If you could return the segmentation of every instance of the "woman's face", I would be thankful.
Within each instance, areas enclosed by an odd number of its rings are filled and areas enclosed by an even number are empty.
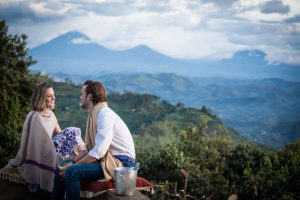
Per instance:
[[[52,88],[48,88],[46,91],[46,108],[50,110],[54,109],[55,103],[55,99],[54,92]]]

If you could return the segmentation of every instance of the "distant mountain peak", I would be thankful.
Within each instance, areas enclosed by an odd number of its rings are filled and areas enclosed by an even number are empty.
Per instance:
[[[159,53],[161,52],[156,51],[153,49],[147,46],[147,45],[142,44],[140,45],[139,45],[127,50],[125,50],[125,52],[129,52],[134,54],[142,56],[141,55],[148,57],[147,56],[153,57],[152,58],[154,59],[155,56],[159,56],[155,58],[157,59],[159,58],[172,60],[172,58],[166,55]]]
[[[49,42],[56,45],[66,44],[70,45],[71,44],[83,44],[92,43],[92,41],[85,35],[79,32],[75,31],[71,31],[64,34],[60,35]]]
[[[136,46],[131,49],[128,49],[131,51],[142,52],[146,53],[151,52],[155,52],[155,51],[146,45],[142,44],[137,46]]]
[[[137,46],[136,46],[133,48],[132,49],[146,50],[153,50],[146,45],[142,44]]]
[[[77,31],[72,31],[68,32],[57,37],[58,38],[62,38],[71,40],[79,38],[83,38],[87,40],[90,40],[90,38],[89,38],[85,35]]]

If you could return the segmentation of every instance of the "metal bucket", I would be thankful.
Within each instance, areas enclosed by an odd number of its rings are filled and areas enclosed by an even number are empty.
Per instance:
[[[138,168],[139,164],[138,163],[136,167],[126,167],[116,168],[115,171],[115,177],[116,193],[119,195],[126,196],[130,196],[134,195],[136,186],[136,181]]]

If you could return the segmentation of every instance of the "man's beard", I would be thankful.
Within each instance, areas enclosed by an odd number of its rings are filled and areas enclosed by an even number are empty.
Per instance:
[[[83,109],[87,109],[88,106],[87,103],[82,103],[81,106]]]

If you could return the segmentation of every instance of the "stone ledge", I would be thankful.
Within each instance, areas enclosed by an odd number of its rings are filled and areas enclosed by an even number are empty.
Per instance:
[[[141,193],[142,192],[136,191],[134,195],[129,197],[124,196],[120,196],[118,195],[113,191],[106,191],[106,192],[99,196],[94,197],[89,199],[83,199],[86,200],[151,200],[146,196]]]
[[[40,190],[34,193],[30,193],[25,185],[23,184],[11,182],[7,180],[0,180],[0,200],[7,200],[11,199],[16,200],[38,200],[45,199],[45,200],[50,198],[50,193],[45,191]],[[150,200],[149,198],[138,191],[136,191],[134,195],[129,197],[117,195],[114,191],[107,191],[101,195],[92,198],[86,199],[88,198],[81,199],[84,200]]]

